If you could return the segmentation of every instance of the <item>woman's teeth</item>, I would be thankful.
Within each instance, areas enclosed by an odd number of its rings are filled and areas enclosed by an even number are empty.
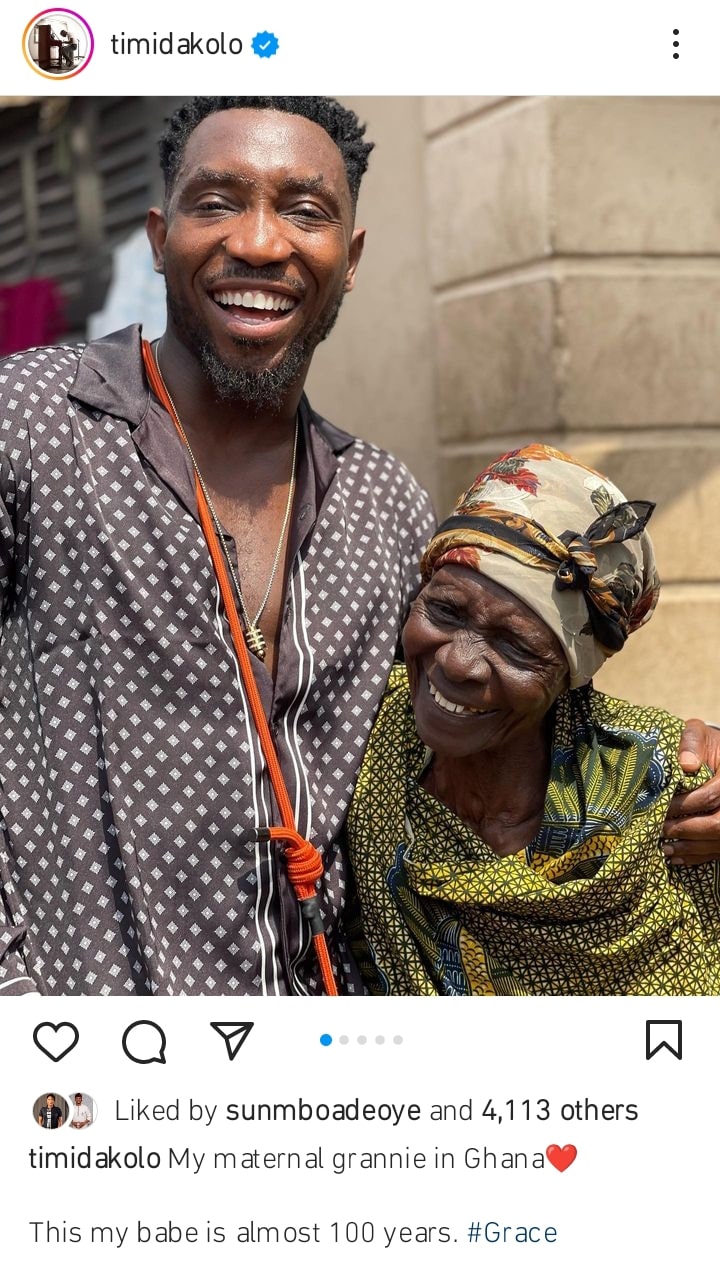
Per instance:
[[[428,679],[428,684],[431,695],[433,699],[440,707],[457,715],[480,715],[487,710],[474,709],[457,704],[445,699]]]

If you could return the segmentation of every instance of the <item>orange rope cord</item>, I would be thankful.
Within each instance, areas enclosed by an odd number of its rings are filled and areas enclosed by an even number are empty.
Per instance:
[[[243,682],[284,826],[258,830],[258,840],[284,842],[288,875],[305,917],[308,921],[326,993],[329,997],[338,995],[330,960],[326,936],[323,930],[318,908],[316,884],[323,874],[323,864],[318,850],[297,831],[292,807],[255,680],[226,565],[205,496],[196,474],[195,483],[199,517],[218,582]],[[183,442],[183,431],[163,384],[149,344],[143,340],[142,351],[146,370],[152,389],[168,411]]]

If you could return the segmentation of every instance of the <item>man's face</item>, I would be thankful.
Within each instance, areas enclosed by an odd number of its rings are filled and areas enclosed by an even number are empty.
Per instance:
[[[53,1107],[54,1103],[54,1099],[52,1095],[48,1095],[47,1098],[47,1106],[49,1107]]]
[[[337,316],[344,293],[352,288],[364,234],[353,230],[353,210],[343,158],[323,128],[297,115],[267,110],[232,109],[210,115],[191,133],[166,213],[151,212],[147,223],[157,269],[165,274],[170,328],[201,365],[219,397],[261,408],[279,404],[287,390],[303,378],[316,345],[327,336]]]
[[[80,1106],[82,1103],[82,1095],[80,1094],[76,1094],[74,1099],[75,1103],[75,1105]]]

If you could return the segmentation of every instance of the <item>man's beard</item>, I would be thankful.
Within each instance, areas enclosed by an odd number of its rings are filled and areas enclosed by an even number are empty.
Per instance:
[[[296,338],[286,350],[280,362],[271,368],[252,369],[227,363],[220,357],[196,311],[173,295],[166,283],[168,314],[176,334],[185,347],[196,357],[217,398],[225,402],[236,402],[251,413],[281,410],[287,395],[303,374],[317,345],[329,335],[338,316],[344,296],[344,290],[332,298],[311,329]],[[233,342],[238,350],[260,351],[264,341],[237,337]]]

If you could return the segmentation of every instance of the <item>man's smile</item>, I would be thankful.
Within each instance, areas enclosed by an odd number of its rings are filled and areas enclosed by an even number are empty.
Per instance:
[[[299,299],[272,287],[250,287],[238,284],[218,286],[209,292],[210,299],[229,321],[228,325],[232,333],[238,335],[246,328],[261,329],[265,338],[281,328],[299,305]]]
[[[248,291],[226,291],[215,293],[213,299],[224,308],[241,308],[269,311],[288,311],[295,307],[296,302],[289,298],[260,292]]]

